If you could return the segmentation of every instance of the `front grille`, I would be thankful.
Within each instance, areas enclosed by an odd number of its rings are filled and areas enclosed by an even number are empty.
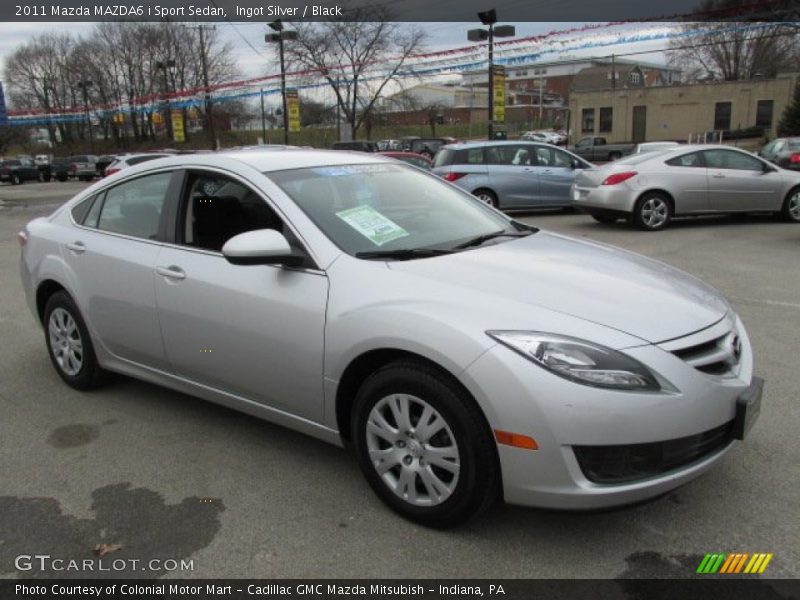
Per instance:
[[[630,482],[664,474],[695,462],[721,449],[730,443],[733,438],[733,420],[723,425],[699,434],[666,441],[639,444],[606,446],[572,446],[583,474],[589,481],[606,484],[615,484]]]
[[[724,377],[733,375],[737,372],[742,351],[742,344],[741,339],[733,323],[729,320],[722,320],[711,327],[691,335],[659,344],[661,348],[670,352],[675,356],[701,372],[711,375]]]

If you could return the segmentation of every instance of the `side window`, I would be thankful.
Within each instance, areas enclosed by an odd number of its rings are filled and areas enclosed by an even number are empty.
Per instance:
[[[100,212],[102,208],[104,199],[104,194],[101,193],[97,196],[83,222],[83,225],[88,227],[97,228]]]
[[[538,166],[547,167],[554,167],[571,168],[572,164],[572,160],[570,156],[564,152],[553,148],[543,147],[537,147],[535,153]]]
[[[95,195],[87,198],[75,205],[71,210],[72,217],[77,224],[82,224],[88,212],[90,211],[97,196]]]
[[[531,153],[527,146],[519,145],[499,145],[488,147],[486,150],[488,163],[494,165],[519,166],[527,166],[531,164],[532,160]]]
[[[220,252],[227,239],[247,231],[262,229],[275,229],[287,234],[282,221],[263,198],[244,185],[225,176],[206,172],[193,172],[189,177],[182,202],[182,226],[178,238],[185,245],[212,251]]]
[[[705,152],[705,159],[706,163],[709,168],[738,170],[757,171],[762,171],[763,167],[761,161],[753,157],[740,152],[725,150],[709,150]]]
[[[466,164],[484,164],[483,148],[470,148],[465,151],[466,157]]]
[[[167,190],[173,173],[160,173],[135,179],[116,186],[108,190],[97,222],[97,229],[148,239],[157,239],[161,212],[163,207]]]
[[[685,154],[666,161],[666,165],[677,167],[704,167],[703,158],[701,152],[693,152],[695,153]]]

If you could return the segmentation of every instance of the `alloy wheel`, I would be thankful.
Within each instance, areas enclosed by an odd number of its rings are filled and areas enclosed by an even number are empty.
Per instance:
[[[489,194],[484,192],[485,193],[480,193],[475,196],[482,202],[490,206],[494,206],[495,204],[494,198]]]
[[[380,399],[369,413],[366,430],[367,449],[371,463],[384,484],[397,496],[414,506],[427,507],[440,504],[449,498],[457,486],[461,464],[458,446],[451,428],[440,413],[423,399],[407,394],[393,394]]]
[[[62,308],[56,308],[50,315],[48,329],[51,351],[58,366],[65,374],[74,377],[80,372],[84,360],[83,344],[78,326],[75,320],[69,312]]]
[[[792,219],[796,221],[800,221],[800,190],[798,190],[789,199],[787,208],[789,215]]]
[[[648,228],[655,229],[660,227],[667,221],[669,213],[669,207],[664,199],[657,197],[651,197],[644,201],[641,210],[641,217],[642,221]]]

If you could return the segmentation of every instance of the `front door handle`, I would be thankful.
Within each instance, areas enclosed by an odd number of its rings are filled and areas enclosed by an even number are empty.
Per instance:
[[[161,275],[167,278],[175,280],[181,280],[185,279],[186,275],[184,271],[178,267],[173,265],[169,267],[159,266],[156,267],[156,272]]]
[[[83,242],[79,241],[74,241],[76,242],[66,244],[67,249],[76,254],[81,254],[85,252],[86,248]]]

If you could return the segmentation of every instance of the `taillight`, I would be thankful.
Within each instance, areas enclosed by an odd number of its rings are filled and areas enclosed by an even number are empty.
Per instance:
[[[605,179],[604,179],[601,185],[615,185],[625,181],[637,175],[638,173],[634,171],[628,171],[624,172],[616,173],[610,175]]]
[[[28,237],[26,232],[24,231],[20,231],[17,235],[18,242],[21,247],[25,246],[27,242]]]
[[[116,168],[106,168],[105,171],[105,176],[109,176],[114,174],[120,171],[122,169]]]
[[[795,153],[791,155],[790,154],[789,161],[790,163],[795,164],[800,164],[800,153]]]
[[[72,171],[77,171],[77,166],[75,163],[71,163],[69,166],[69,170]]]
[[[450,182],[455,181],[465,176],[467,174],[465,173],[448,172],[444,177],[445,180],[450,181]]]

